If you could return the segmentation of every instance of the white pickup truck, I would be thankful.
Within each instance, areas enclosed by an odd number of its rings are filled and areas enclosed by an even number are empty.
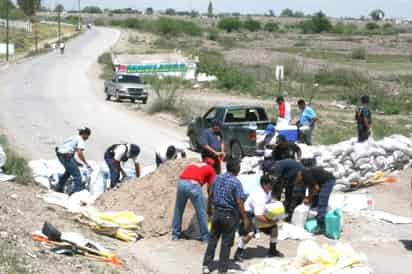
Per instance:
[[[144,104],[146,104],[148,99],[148,94],[145,90],[144,82],[141,76],[136,74],[124,73],[114,73],[112,80],[106,81],[104,86],[105,88],[106,100],[110,100],[112,97],[119,102],[123,99],[128,99],[133,103],[137,100],[141,101]]]

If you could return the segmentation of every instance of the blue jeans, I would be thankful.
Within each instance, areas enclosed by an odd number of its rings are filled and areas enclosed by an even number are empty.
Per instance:
[[[120,181],[120,170],[116,167],[114,165],[114,158],[109,156],[108,153],[105,153],[104,157],[105,161],[108,166],[110,174],[111,189],[112,188],[114,188]]]
[[[175,206],[172,227],[172,238],[179,238],[181,234],[182,219],[185,207],[188,199],[190,199],[195,209],[198,222],[199,222],[200,232],[200,240],[204,241],[208,241],[208,220],[202,191],[200,183],[195,183],[189,180],[178,180],[177,185],[176,203]]]
[[[74,157],[68,158],[61,154],[57,154],[58,159],[65,169],[65,171],[63,175],[59,177],[59,179],[56,190],[59,192],[64,192],[64,188],[67,180],[68,180],[71,175],[72,175],[74,184],[73,188],[69,194],[82,191],[85,188],[82,182],[81,175],[79,168],[76,162]]]
[[[314,204],[316,204],[318,213],[317,214],[317,220],[320,225],[324,225],[324,218],[327,212],[328,204],[330,195],[335,185],[335,181],[336,180],[332,179],[322,185],[320,191],[314,198]]]

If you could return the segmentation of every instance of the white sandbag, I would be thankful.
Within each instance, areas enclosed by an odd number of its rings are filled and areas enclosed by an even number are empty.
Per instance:
[[[347,177],[347,178],[349,181],[358,180],[359,180],[361,176],[359,172],[354,172]]]
[[[7,158],[6,154],[3,149],[4,148],[0,147],[0,168],[4,167],[5,163],[6,165]]]
[[[366,158],[361,158],[357,160],[354,166],[357,168],[359,168],[364,165],[370,163],[371,161],[369,157],[364,157]]]
[[[292,224],[298,227],[303,228],[307,219],[310,210],[310,206],[304,204],[300,204],[302,205],[297,206],[294,211],[292,217]]]
[[[396,151],[394,151],[392,155],[394,159],[395,163],[396,162],[402,161],[401,160],[405,154],[402,151],[398,150]]]
[[[410,147],[412,147],[412,139],[410,139],[402,135],[396,134],[397,135],[393,135],[388,138],[395,140],[396,143],[401,143],[406,145]]]
[[[382,148],[387,152],[392,152],[396,150],[396,148],[397,148],[395,143],[394,140],[391,139],[386,137],[382,140],[377,142],[376,143],[377,146]]]
[[[371,165],[373,164],[368,163],[366,164],[364,164],[359,167],[360,170],[371,170],[373,166]]]
[[[395,161],[394,157],[392,155],[388,157],[385,159],[385,166],[387,167],[393,164]]]
[[[375,166],[376,164],[377,169],[384,169],[386,164],[386,162],[385,164],[386,158],[383,156],[379,156],[374,160]]]

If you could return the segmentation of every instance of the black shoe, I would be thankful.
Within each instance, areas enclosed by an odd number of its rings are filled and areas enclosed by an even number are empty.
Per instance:
[[[320,225],[319,224],[316,230],[315,230],[313,234],[316,236],[320,235],[324,235],[325,234],[325,230],[324,226]]]
[[[234,256],[234,261],[237,262],[242,262],[244,259],[243,255],[244,249],[238,248],[236,251],[235,255]]]
[[[283,258],[284,256],[284,254],[279,251],[275,249],[276,250],[269,250],[267,257],[274,257]]]

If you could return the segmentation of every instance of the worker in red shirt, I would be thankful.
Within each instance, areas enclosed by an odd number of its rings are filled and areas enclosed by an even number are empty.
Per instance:
[[[277,125],[281,124],[285,125],[289,125],[291,120],[291,109],[290,104],[288,104],[285,100],[283,96],[278,96],[276,99],[276,101],[278,105],[278,116]]]
[[[208,213],[207,213],[203,196],[202,186],[207,183],[208,191],[208,203],[210,204],[211,201],[210,188],[215,179],[216,173],[213,167],[215,161],[207,157],[204,162],[189,164],[182,172],[177,183],[177,190],[173,221],[172,226],[172,240],[178,240],[181,236],[182,219],[187,200],[190,199],[195,209],[200,228],[200,236],[199,240],[206,243],[208,240]]]

